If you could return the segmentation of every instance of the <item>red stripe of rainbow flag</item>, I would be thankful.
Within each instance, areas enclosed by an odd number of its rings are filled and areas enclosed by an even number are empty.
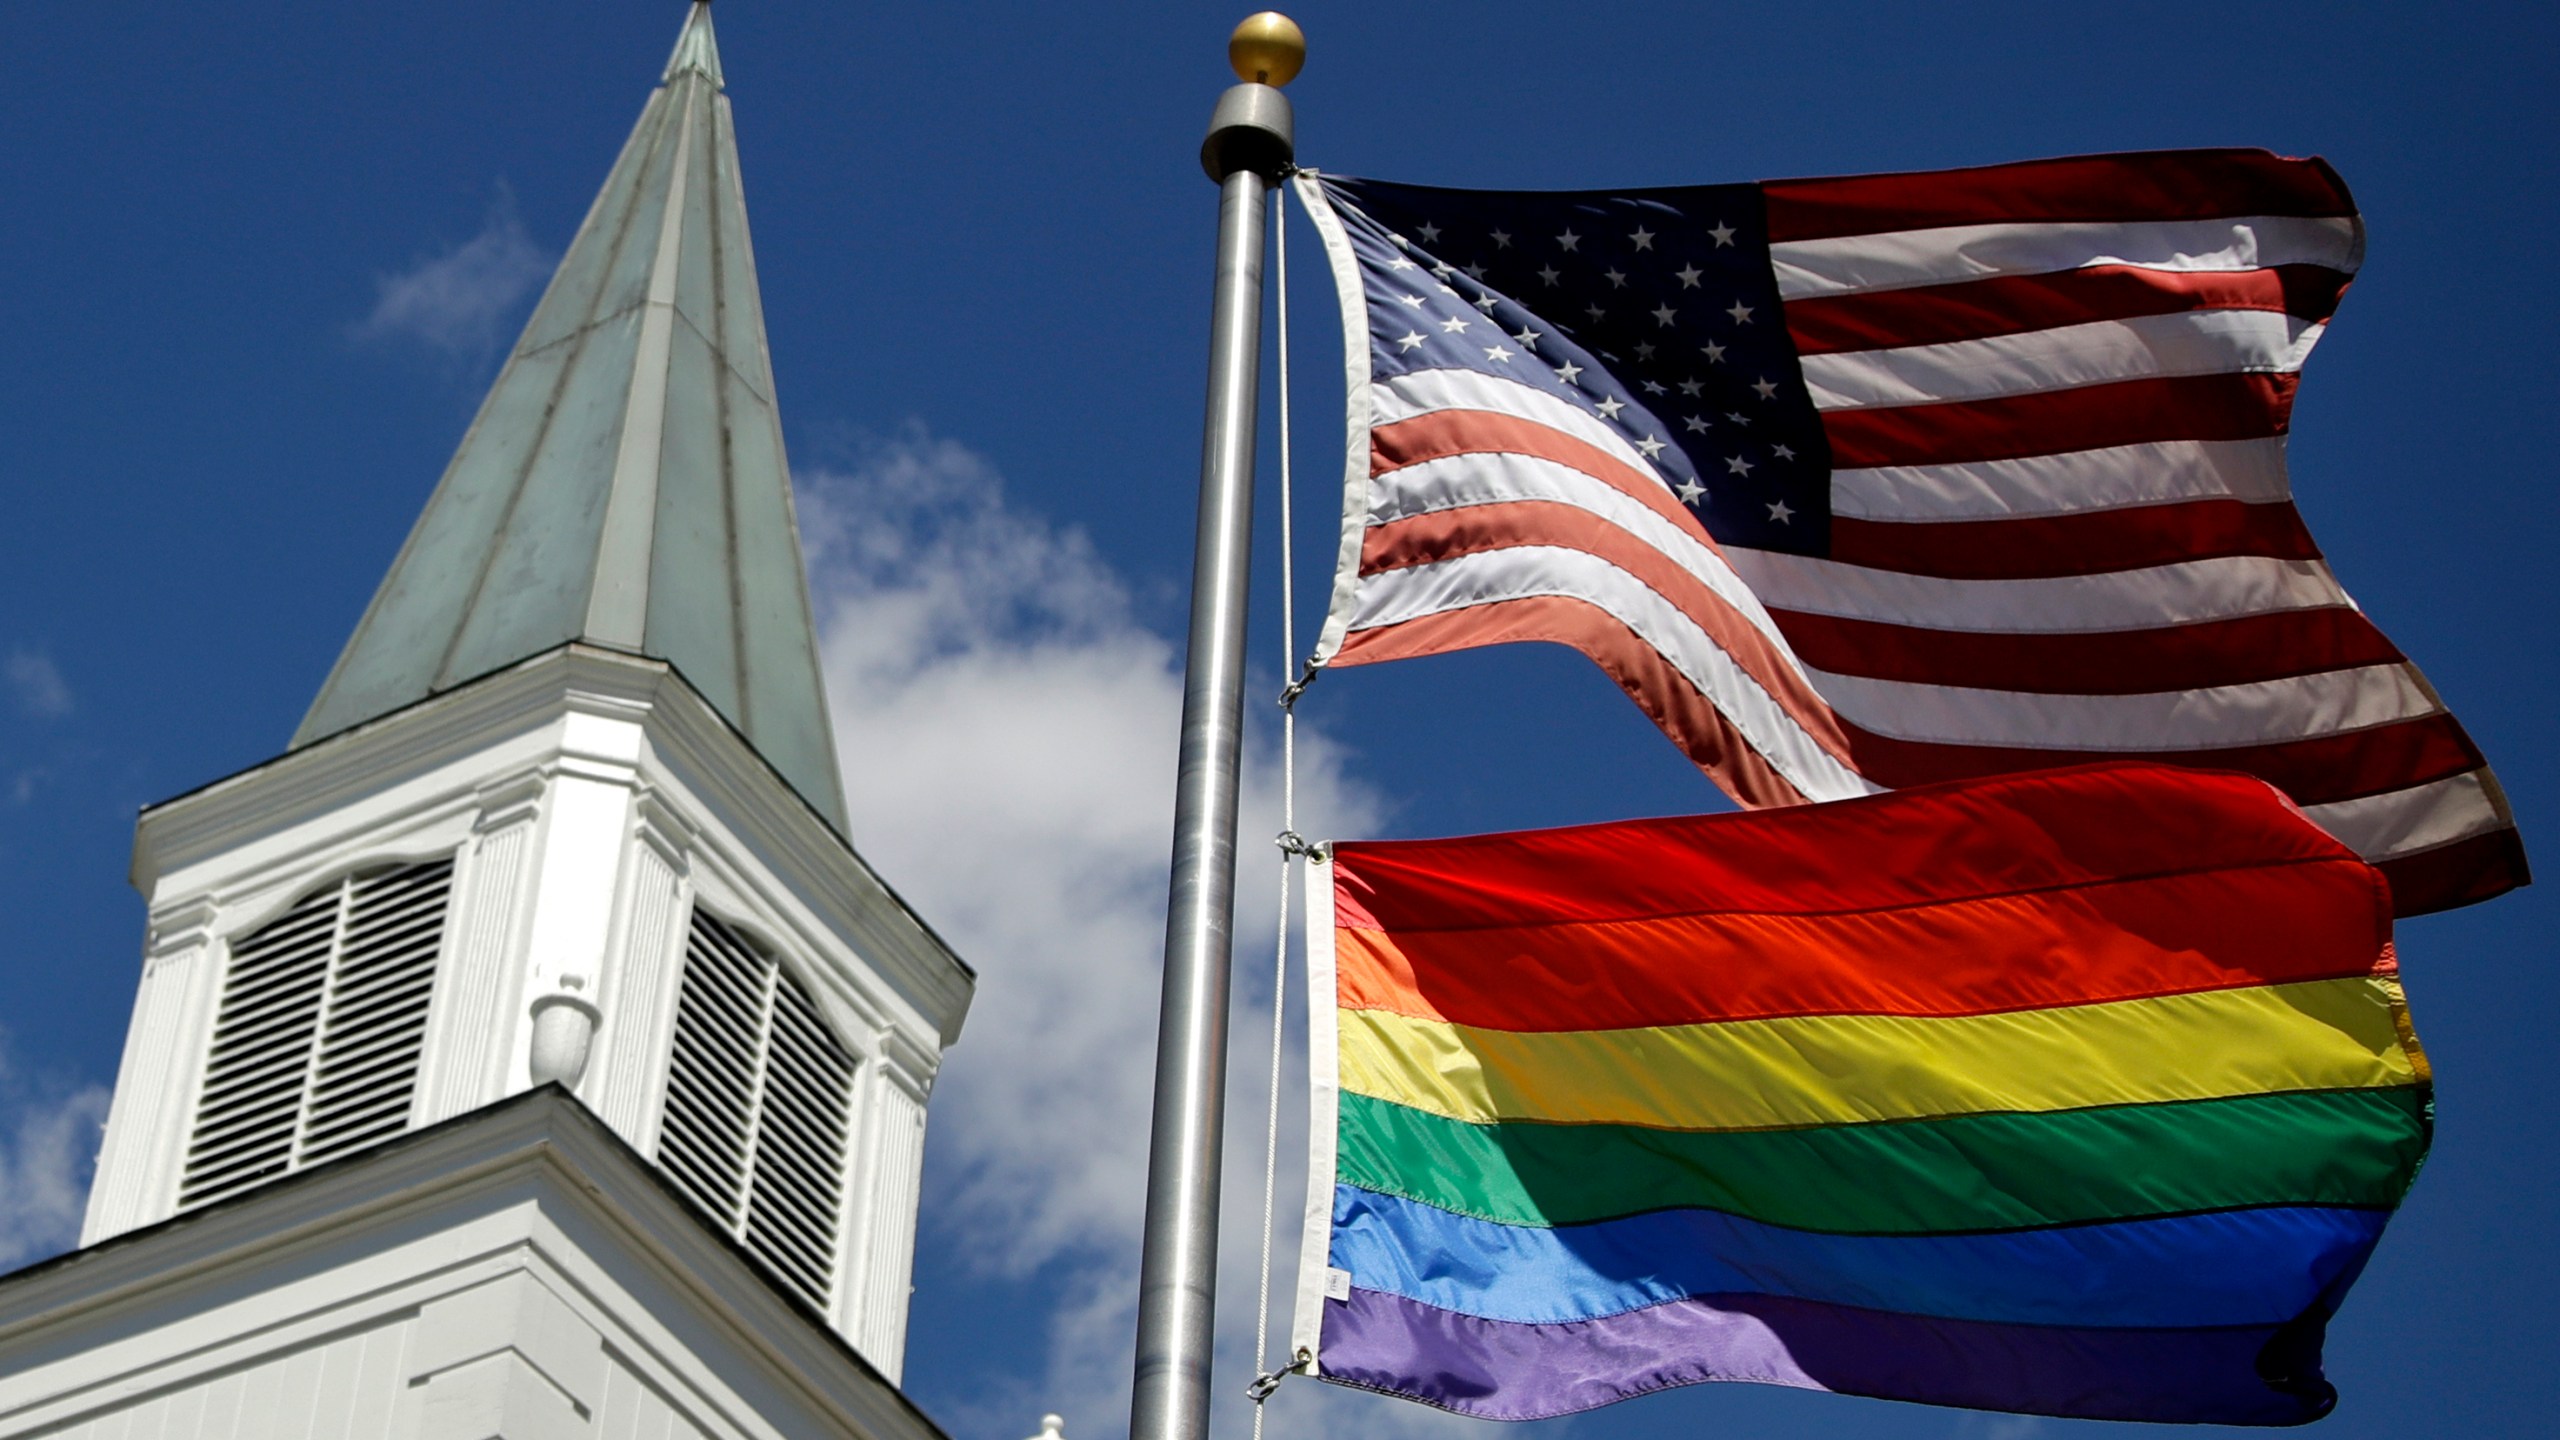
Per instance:
[[[1562,1414],[1676,1384],[1743,1379],[1953,1405],[2103,1418],[2285,1425],[2319,1417],[2335,1400],[2320,1367],[2320,1335],[2425,1154],[2429,1119],[2426,1063],[2409,1028],[2390,948],[2390,895],[2380,876],[2261,782],[2245,777],[2125,764],[2023,775],[1800,809],[1435,841],[1341,843],[1314,892],[1317,1126],[1296,1341],[1320,1376],[1495,1419]]]

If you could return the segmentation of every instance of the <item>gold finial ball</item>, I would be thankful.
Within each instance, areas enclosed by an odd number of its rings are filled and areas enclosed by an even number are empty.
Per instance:
[[[1304,63],[1306,44],[1304,34],[1294,21],[1275,11],[1264,11],[1248,17],[1237,26],[1229,41],[1229,59],[1234,72],[1243,81],[1283,87],[1298,75]]]

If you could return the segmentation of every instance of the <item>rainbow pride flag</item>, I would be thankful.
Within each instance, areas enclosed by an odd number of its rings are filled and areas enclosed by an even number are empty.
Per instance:
[[[2320,1417],[2335,1403],[2320,1360],[2325,1329],[2427,1152],[2429,1071],[2409,1024],[2390,944],[2391,899],[2382,877],[2254,778],[2142,766],[2101,766],[1920,789],[1815,807],[1435,841],[1338,843],[1312,888],[1314,1151],[1294,1342],[1309,1373],[1486,1418],[1548,1417],[1703,1380],[1753,1381],[1981,1409],[2129,1420],[2291,1425]]]

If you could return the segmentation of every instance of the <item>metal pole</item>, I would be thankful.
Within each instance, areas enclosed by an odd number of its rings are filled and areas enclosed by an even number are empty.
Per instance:
[[[1238,794],[1266,191],[1291,159],[1292,129],[1288,101],[1271,85],[1246,82],[1226,91],[1212,117],[1202,163],[1222,186],[1200,504],[1174,819],[1167,932],[1137,1328],[1132,1421],[1133,1440],[1204,1440],[1208,1433]]]

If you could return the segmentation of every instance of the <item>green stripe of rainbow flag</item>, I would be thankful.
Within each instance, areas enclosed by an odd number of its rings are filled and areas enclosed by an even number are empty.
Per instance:
[[[1918,790],[1811,809],[1445,841],[1338,845],[1320,909],[1319,1131],[1298,1339],[1320,1375],[1501,1419],[1553,1414],[1696,1379],[1760,1379],[1897,1398],[2110,1418],[2298,1424],[2327,1410],[2317,1338],[2425,1155],[2428,1083],[2389,953],[2389,897],[2378,876],[2255,780],[2123,765]]]
[[[2284,1204],[2387,1208],[2397,1204],[2425,1146],[2425,1097],[2416,1087],[2299,1093],[2055,1112],[1976,1114],[1931,1121],[1728,1132],[1694,1132],[1611,1125],[1470,1124],[1349,1092],[1341,1097],[1338,1182],[1520,1227],[1572,1225],[1664,1208],[1699,1207],[1799,1229],[1863,1235],[2007,1229]]]

